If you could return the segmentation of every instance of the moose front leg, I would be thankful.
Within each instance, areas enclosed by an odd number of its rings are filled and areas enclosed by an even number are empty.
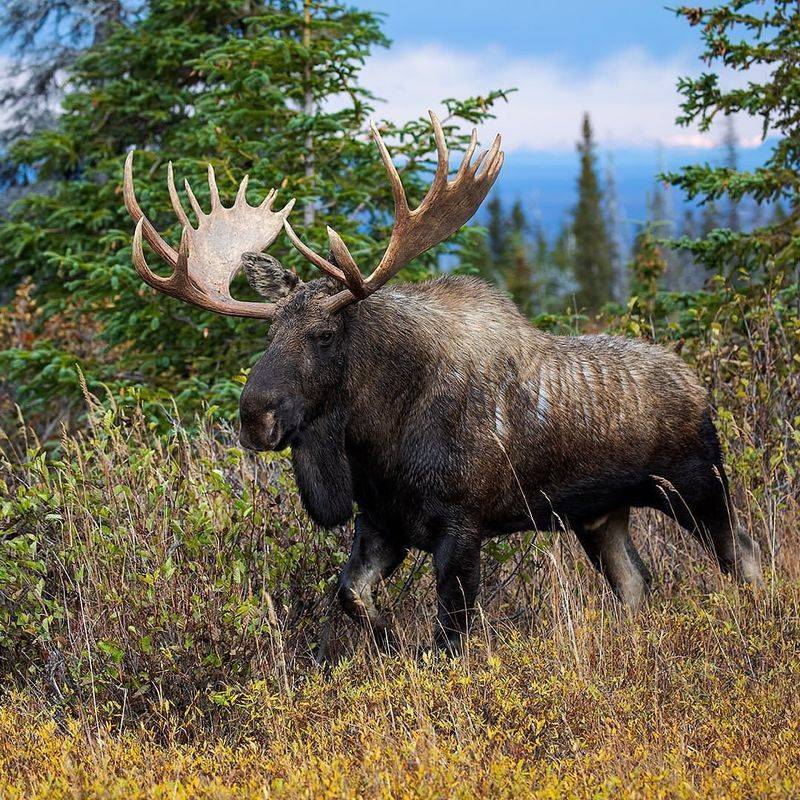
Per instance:
[[[374,525],[364,512],[357,514],[355,522],[355,536],[349,557],[340,575],[338,597],[345,612],[353,619],[370,630],[378,645],[388,649],[396,648],[396,635],[391,625],[375,606],[374,595],[378,583],[391,576],[404,560],[408,549],[387,536]]]
[[[435,646],[451,655],[460,655],[463,644],[463,637],[467,634],[474,609],[480,581],[480,538],[477,533],[468,529],[461,528],[445,534],[437,544],[433,551],[437,582],[438,612],[434,640]]]

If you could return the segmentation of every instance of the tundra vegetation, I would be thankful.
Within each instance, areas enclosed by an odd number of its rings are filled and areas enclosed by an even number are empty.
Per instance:
[[[232,177],[249,170],[254,198],[287,175],[286,196],[297,196],[304,240],[320,245],[325,223],[335,226],[361,264],[376,263],[391,219],[390,192],[373,145],[361,136],[371,99],[357,84],[360,58],[384,41],[374,16],[327,4],[153,1],[141,15],[111,14],[71,63],[61,114],[35,135],[16,138],[3,169],[22,196],[0,226],[0,273],[11,292],[0,314],[4,401],[0,469],[0,794],[4,797],[442,797],[793,797],[799,795],[800,485],[798,474],[800,371],[799,18],[795,2],[737,2],[679,12],[703,34],[706,74],[681,80],[683,121],[705,125],[728,112],[761,117],[774,148],[764,166],[751,173],[699,164],[664,178],[706,205],[750,201],[762,208],[762,223],[748,228],[717,227],[669,246],[643,228],[629,267],[630,296],[595,313],[538,314],[535,324],[557,332],[607,331],[657,340],[696,368],[711,394],[737,516],[761,547],[766,586],[743,589],[718,573],[694,540],[657,512],[634,511],[632,534],[657,580],[648,604],[633,617],[622,614],[569,531],[523,532],[485,545],[477,627],[457,661],[415,656],[417,644],[429,638],[434,580],[427,558],[413,557],[381,589],[380,603],[398,621],[399,655],[378,657],[367,635],[344,623],[333,604],[334,578],[345,559],[353,531],[318,529],[303,512],[286,453],[255,457],[238,445],[236,412],[239,390],[264,334],[257,323],[219,318],[155,296],[132,271],[129,224],[122,203],[120,165],[130,144],[143,147],[136,173],[139,198],[172,235],[162,185],[167,160],[195,179],[211,158],[226,192],[236,189]],[[531,274],[520,218],[505,226],[506,242],[467,227],[444,245],[463,272],[490,268],[502,289],[531,298],[542,275]],[[381,132],[404,155],[402,177],[412,199],[422,199],[434,148],[424,120]],[[447,103],[450,141],[455,121],[477,122],[489,114],[499,95]],[[667,291],[676,253],[704,275],[702,289]],[[435,270],[440,248],[402,272],[411,281]],[[723,67],[743,72],[745,89],[728,90],[715,74]],[[333,92],[353,101],[339,112],[320,104]],[[335,659],[327,669],[316,667],[315,652],[327,644]],[[548,268],[569,262],[568,247],[555,244]],[[288,249],[277,256],[308,278],[303,261]],[[574,269],[563,284],[581,285]]]

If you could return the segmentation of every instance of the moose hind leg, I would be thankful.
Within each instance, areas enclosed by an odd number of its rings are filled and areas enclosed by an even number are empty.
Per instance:
[[[627,608],[634,609],[639,605],[647,594],[652,580],[651,576],[634,545],[629,532],[629,507],[615,511],[595,522],[576,526],[576,534],[592,564],[606,579],[616,596]]]
[[[675,480],[659,483],[662,499],[661,510],[673,518],[703,544],[714,556],[722,571],[733,576],[741,582],[760,585],[762,581],[759,545],[752,539],[738,519],[730,500],[727,480],[721,462],[693,461],[683,465],[679,475]]]
[[[338,593],[340,603],[347,614],[370,631],[380,647],[396,649],[396,634],[391,625],[375,606],[374,595],[378,583],[387,578],[399,567],[408,552],[407,548],[393,541],[374,526],[363,511],[355,519],[355,536],[349,557],[340,575]]]

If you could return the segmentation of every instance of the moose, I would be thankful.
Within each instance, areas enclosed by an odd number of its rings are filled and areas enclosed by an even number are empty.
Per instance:
[[[671,517],[710,550],[722,570],[743,582],[760,583],[760,550],[734,515],[709,399],[698,377],[673,353],[642,341],[602,335],[557,336],[535,329],[506,297],[477,278],[446,276],[418,284],[388,283],[406,264],[459,229],[474,215],[497,178],[504,159],[499,137],[475,160],[475,131],[454,177],[450,178],[449,155],[441,123],[429,112],[439,160],[428,191],[418,208],[410,209],[399,173],[376,126],[370,128],[393,193],[395,219],[386,250],[376,268],[365,278],[340,235],[328,228],[330,254],[323,258],[300,240],[288,219],[294,200],[274,211],[275,190],[256,207],[246,202],[247,175],[231,208],[222,205],[211,165],[207,171],[212,210],[205,214],[187,181],[184,187],[199,224],[191,225],[176,191],[171,163],[167,175],[168,192],[184,233],[177,251],[162,238],[141,210],[134,193],[131,150],[124,166],[124,200],[135,223],[133,262],[142,279],[158,291],[214,312],[270,321],[265,351],[250,373],[240,398],[241,444],[254,451],[288,449],[302,502],[312,520],[324,527],[343,525],[355,515],[353,547],[340,576],[338,596],[347,615],[369,628],[380,645],[395,647],[397,634],[375,605],[375,588],[398,568],[413,547],[433,554],[438,600],[434,645],[448,653],[460,652],[479,590],[481,544],[485,539],[522,531],[569,527],[624,607],[635,608],[646,595],[652,579],[628,532],[630,508],[652,507]],[[298,252],[325,275],[305,283],[265,252],[283,229]],[[230,295],[231,280],[241,269],[266,303],[238,301]],[[174,270],[168,278],[153,273],[145,260],[142,239]]]

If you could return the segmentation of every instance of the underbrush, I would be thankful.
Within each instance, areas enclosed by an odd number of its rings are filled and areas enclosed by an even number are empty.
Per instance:
[[[85,720],[107,720],[120,727],[136,722],[167,732],[175,710],[187,732],[223,724],[228,694],[253,681],[284,688],[314,665],[322,650],[334,660],[348,655],[368,638],[343,621],[331,597],[353,533],[348,528],[326,533],[312,525],[302,510],[285,455],[253,457],[236,446],[231,430],[206,427],[190,437],[177,423],[169,438],[159,438],[141,414],[93,406],[85,433],[63,436],[57,453],[49,455],[31,439],[8,440],[2,468],[2,538],[0,542],[0,669],[18,684],[34,690],[59,714],[79,713]],[[485,626],[545,637],[570,629],[600,597],[607,612],[614,604],[567,531],[516,536],[489,543],[484,551],[482,606]],[[654,512],[637,512],[634,533],[658,583],[656,597],[669,597],[684,588],[703,595],[727,585],[707,556],[678,527]],[[762,545],[769,574],[765,604],[777,597],[776,581],[799,578],[797,496],[760,495],[740,489],[740,514]],[[426,556],[416,555],[383,591],[382,605],[391,607],[411,653],[429,637],[435,598]]]
[[[32,440],[7,440],[3,465],[2,536],[0,543],[0,650],[6,682],[0,719],[0,796],[5,797],[508,797],[792,797],[799,793],[800,547],[796,496],[759,491],[745,483],[753,465],[735,475],[740,513],[763,546],[768,578],[763,590],[740,589],[722,576],[697,544],[655,511],[635,514],[634,535],[658,582],[648,608],[632,619],[622,614],[567,532],[512,537],[485,548],[482,605],[464,658],[449,663],[418,652],[430,635],[435,600],[427,561],[415,557],[381,594],[401,630],[402,653],[395,657],[377,656],[367,636],[342,619],[329,598],[352,532],[323,532],[306,522],[284,456],[252,457],[235,446],[232,431],[204,428],[190,437],[177,424],[168,439],[158,438],[144,417],[95,407],[85,433],[65,436],[50,456]],[[314,659],[324,645],[333,665],[320,668]]]
[[[569,591],[555,598],[569,604],[539,636],[510,626],[493,627],[484,615],[462,659],[450,662],[401,656],[373,658],[364,650],[339,662],[330,672],[289,667],[284,680],[257,680],[225,692],[224,730],[212,726],[190,735],[183,707],[166,712],[161,733],[113,725],[106,719],[72,717],[61,725],[29,694],[8,696],[0,717],[0,796],[11,798],[107,797],[131,798],[404,797],[680,798],[711,797],[742,798],[796,797],[800,791],[800,696],[797,692],[800,594],[797,583],[778,582],[756,597],[728,585],[708,595],[686,588],[670,598],[657,595],[652,606],[633,621],[615,617],[600,595]]]

